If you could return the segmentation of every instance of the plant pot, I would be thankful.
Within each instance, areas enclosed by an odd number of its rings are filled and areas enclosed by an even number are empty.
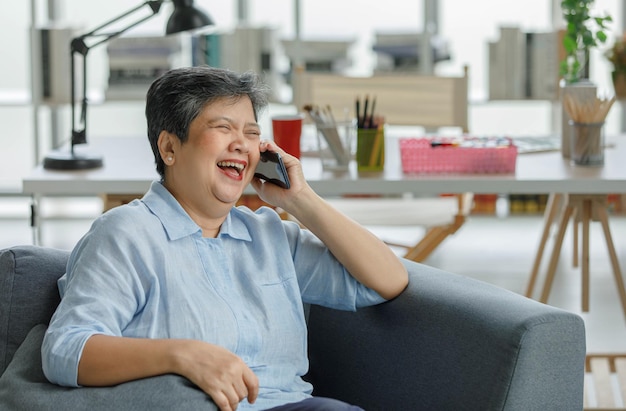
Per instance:
[[[613,85],[616,98],[621,99],[626,99],[626,72],[618,72],[614,71],[612,74]]]

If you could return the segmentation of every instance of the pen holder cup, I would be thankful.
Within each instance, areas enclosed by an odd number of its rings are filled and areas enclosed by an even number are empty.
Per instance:
[[[570,146],[570,156],[572,164],[579,166],[600,166],[604,164],[604,122],[594,123],[578,123],[571,120],[569,122],[571,135]]]
[[[357,144],[356,153],[357,167],[358,171],[383,171],[385,160],[384,156],[385,150],[385,139],[384,126],[377,127],[379,128],[365,129],[358,128],[357,133]]]
[[[333,125],[321,125],[317,126],[317,134],[318,152],[322,165],[324,171],[344,171],[348,170],[350,162],[354,154],[354,142],[356,130],[355,122],[351,121],[338,122]]]

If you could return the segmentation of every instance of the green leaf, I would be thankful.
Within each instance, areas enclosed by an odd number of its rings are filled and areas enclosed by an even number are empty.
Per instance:
[[[578,46],[575,40],[568,36],[564,36],[563,41],[563,45],[567,54],[571,54],[576,51]]]

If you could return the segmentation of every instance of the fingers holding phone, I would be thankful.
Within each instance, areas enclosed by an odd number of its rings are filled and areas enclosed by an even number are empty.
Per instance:
[[[285,189],[289,189],[291,185],[288,174],[281,155],[277,152],[268,150],[261,152],[260,159],[255,171],[255,176],[261,179]]]
[[[291,214],[295,209],[303,209],[303,204],[312,203],[318,197],[307,183],[299,159],[287,153],[274,143],[270,141],[262,141],[260,145],[261,157],[257,166],[255,177],[251,184],[262,200]],[[262,169],[269,163],[271,167],[267,172]],[[264,156],[267,161],[263,161]]]

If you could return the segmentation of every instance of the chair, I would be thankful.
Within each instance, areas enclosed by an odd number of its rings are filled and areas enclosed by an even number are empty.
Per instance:
[[[333,397],[359,405],[369,411],[384,410],[582,410],[585,355],[585,325],[579,316],[535,301],[495,286],[403,259],[409,273],[409,286],[401,295],[389,302],[352,312],[343,312],[316,306],[309,306],[308,323],[310,369],[306,378],[313,383],[316,395]],[[87,409],[216,410],[209,398],[183,377],[172,375],[153,377],[109,387],[70,389],[48,383],[41,369],[40,345],[48,322],[59,301],[56,281],[64,272],[69,252],[34,246],[16,246],[0,251],[0,410],[27,410]]]
[[[429,76],[405,73],[381,74],[370,77],[350,77],[325,73],[312,73],[297,69],[294,76],[294,106],[301,108],[308,104],[324,107],[329,106],[334,113],[341,113],[352,108],[356,96],[367,94],[377,97],[377,113],[384,113],[386,124],[420,126],[428,130],[435,130],[441,127],[458,127],[464,132],[468,132],[468,69],[466,66],[462,77]],[[404,257],[421,263],[449,236],[455,233],[465,222],[471,210],[473,198],[473,193],[463,193],[451,196],[410,199],[386,198],[337,198],[328,200],[338,209],[365,226],[423,226],[428,231],[420,241],[412,245],[398,244],[387,240],[388,245],[403,247],[407,250]]]
[[[388,245],[407,249],[403,257],[418,262],[422,262],[449,236],[455,233],[465,222],[471,210],[473,196],[472,192],[448,196],[406,199],[390,198],[336,198],[326,199],[335,207],[365,227],[378,226],[421,226],[426,228],[426,233],[416,244],[408,245],[385,240]]]

